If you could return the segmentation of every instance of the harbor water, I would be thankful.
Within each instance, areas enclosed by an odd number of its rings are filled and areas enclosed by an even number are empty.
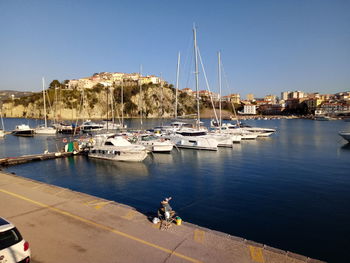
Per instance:
[[[143,163],[127,163],[90,159],[84,156],[36,162],[10,167],[5,170],[22,176],[86,193],[132,206],[144,213],[155,212],[161,200],[165,197],[172,196],[171,204],[182,220],[279,248],[330,262],[348,262],[347,249],[350,245],[350,145],[337,134],[341,130],[350,130],[350,123],[342,121],[317,121],[298,119],[280,119],[278,120],[250,120],[245,123],[256,126],[276,128],[277,132],[269,138],[259,138],[253,141],[243,141],[232,148],[221,148],[216,152],[174,149],[171,154],[151,154]],[[46,150],[57,151],[62,147],[62,141],[68,136],[37,136],[25,138],[8,135],[0,141],[0,158],[28,154],[42,153]],[[27,123],[34,127],[40,121],[19,119],[4,119],[6,131],[14,128],[16,124]],[[159,125],[162,120],[146,120],[143,124],[146,129]],[[128,120],[128,126],[132,128],[140,128],[139,120]]]

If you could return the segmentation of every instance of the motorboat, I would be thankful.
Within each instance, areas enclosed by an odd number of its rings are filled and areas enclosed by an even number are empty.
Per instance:
[[[76,134],[80,133],[80,127],[79,127],[74,124],[58,123],[60,124],[55,124],[54,126],[56,129],[58,133],[65,134]]]
[[[268,137],[272,135],[272,134],[276,132],[276,129],[270,128],[254,127],[244,124],[240,124],[240,128],[247,131],[255,133],[257,133],[258,137]]]
[[[162,137],[157,136],[148,134],[144,134],[139,136],[137,141],[136,142],[137,144],[145,146],[148,151],[162,153],[169,153],[173,150],[174,145],[171,141]]]
[[[253,140],[257,138],[258,137],[258,133],[245,130],[241,128],[237,127],[233,125],[223,124],[221,128],[220,129],[221,131],[219,132],[229,134],[237,136],[239,136],[238,139],[237,139],[238,141],[240,136],[241,140]]]
[[[256,139],[256,137],[267,137],[271,136],[275,131],[276,133],[276,129],[271,128],[253,127],[240,122],[236,124],[228,123],[223,123],[221,127],[219,127],[218,123],[212,120],[211,123],[211,127],[217,130],[220,130],[225,132],[229,131],[232,133],[237,134],[241,134],[243,140],[252,139]]]
[[[12,131],[12,134],[18,136],[33,136],[34,134],[34,129],[30,128],[30,126],[25,124],[20,124],[22,125],[18,125],[14,128],[16,129]]]
[[[0,129],[0,138],[3,138],[5,135],[5,133],[3,129]]]
[[[346,140],[350,143],[350,131],[340,131],[339,134],[342,138]]]
[[[92,120],[88,120],[84,122],[83,123],[80,127],[80,130],[84,133],[88,133],[100,131],[104,129],[104,125],[102,124],[97,123],[90,121]]]
[[[141,145],[137,145],[130,143],[127,139],[122,136],[115,136],[97,135],[93,137],[94,143],[93,147],[89,151],[88,156],[92,158],[104,159],[107,160],[116,161],[139,162],[143,161],[147,156],[147,151],[145,147]]]

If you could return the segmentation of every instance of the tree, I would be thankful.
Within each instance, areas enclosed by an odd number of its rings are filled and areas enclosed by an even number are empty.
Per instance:
[[[61,87],[61,83],[57,80],[54,80],[49,84],[49,88]]]

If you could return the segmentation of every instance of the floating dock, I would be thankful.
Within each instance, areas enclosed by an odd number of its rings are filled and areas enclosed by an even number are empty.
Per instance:
[[[74,155],[74,153],[70,152],[58,152],[54,153],[48,153],[29,155],[20,156],[18,157],[14,157],[0,158],[0,167],[3,166],[7,166],[20,164],[37,161],[47,160],[51,159],[68,157]]]
[[[219,262],[256,263],[322,263],[320,261],[226,234],[197,226],[186,222],[179,226],[174,224],[169,229],[161,231],[160,224],[152,224],[153,215],[146,215],[130,207],[108,200],[28,179],[11,174],[0,172],[0,198],[1,216],[14,223],[20,230],[25,239],[29,241],[32,254],[32,262],[63,262],[67,263],[86,262],[150,262],[154,263],[173,262]],[[159,205],[155,202],[155,209]]]

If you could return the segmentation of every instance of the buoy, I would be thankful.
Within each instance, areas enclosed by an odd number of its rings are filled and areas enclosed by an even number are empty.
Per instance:
[[[181,225],[182,224],[182,220],[178,215],[176,218],[176,225]]]

